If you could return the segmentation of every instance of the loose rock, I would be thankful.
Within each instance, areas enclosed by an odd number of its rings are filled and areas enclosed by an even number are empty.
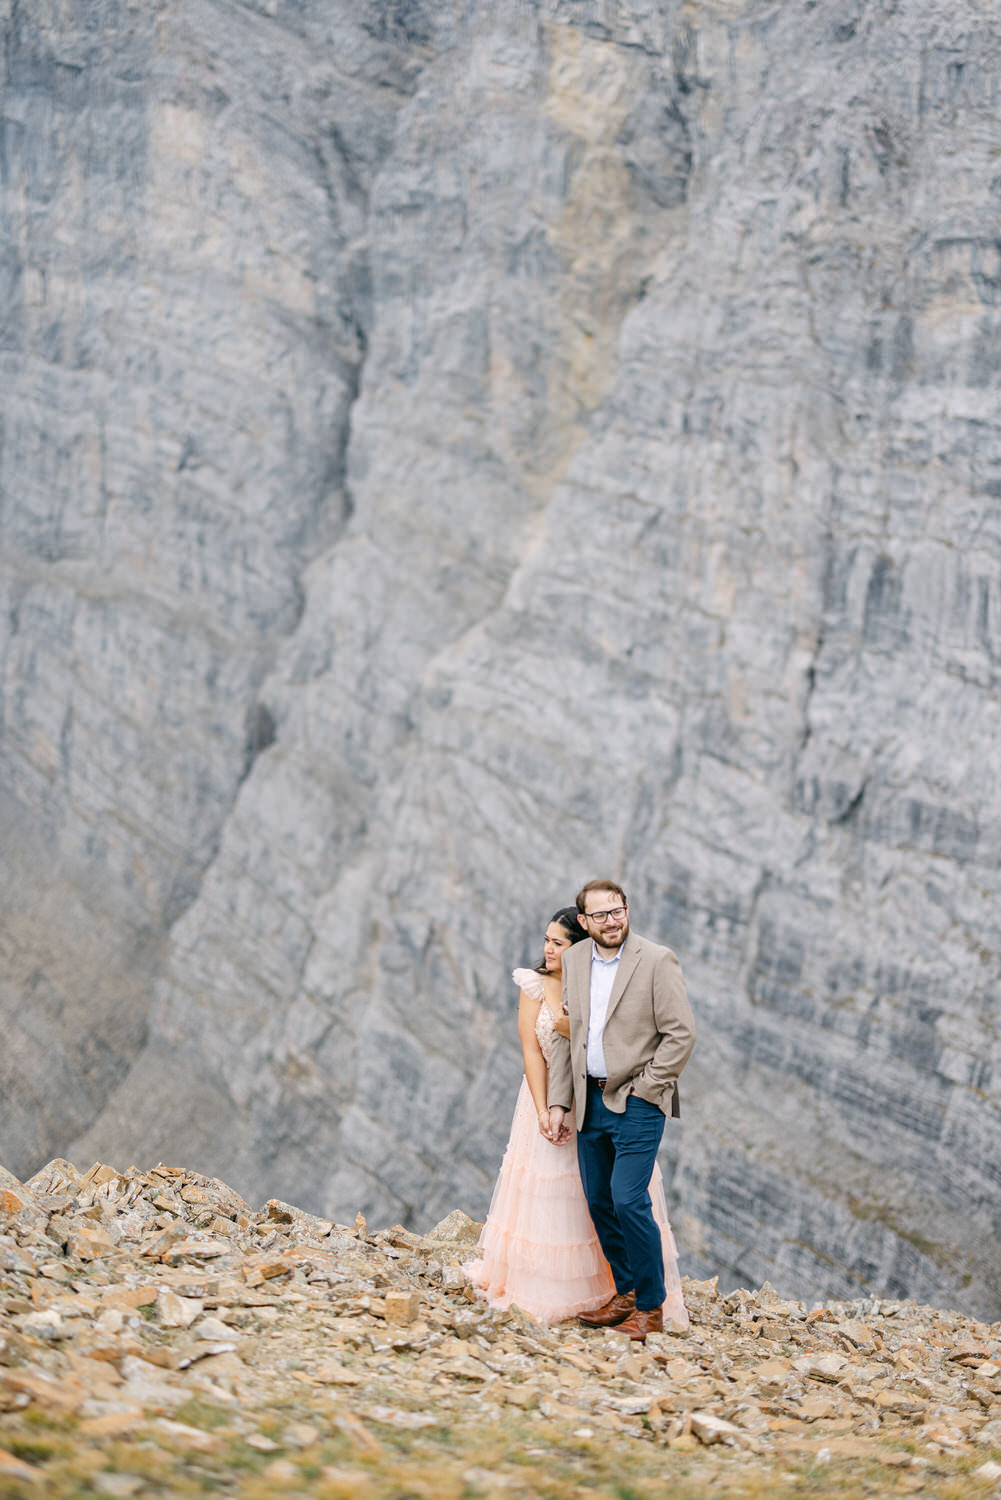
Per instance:
[[[424,1238],[399,1227],[372,1235],[361,1219],[352,1231],[273,1199],[256,1213],[221,1182],[161,1165],[147,1173],[95,1164],[86,1174],[55,1160],[25,1186],[5,1174],[6,1190],[19,1206],[0,1218],[0,1443],[0,1474],[32,1485],[46,1477],[46,1460],[30,1464],[10,1450],[33,1411],[51,1425],[72,1419],[77,1449],[100,1458],[108,1443],[138,1441],[211,1463],[237,1441],[272,1457],[262,1476],[279,1489],[298,1485],[295,1453],[322,1449],[331,1432],[376,1462],[388,1461],[379,1428],[423,1434],[528,1420],[547,1432],[658,1446],[663,1457],[699,1454],[699,1462],[788,1465],[799,1455],[830,1465],[868,1458],[909,1473],[912,1457],[941,1467],[980,1459],[976,1474],[987,1483],[1001,1463],[1001,1349],[997,1330],[944,1311],[898,1303],[886,1311],[851,1303],[809,1310],[765,1287],[720,1297],[715,1282],[684,1283],[692,1324],[683,1343],[666,1331],[638,1347],[613,1331],[586,1330],[573,1322],[550,1329],[512,1309],[496,1314],[472,1295],[461,1266],[481,1227],[457,1209]],[[135,1475],[96,1469],[98,1493],[129,1495]],[[228,1437],[185,1420],[201,1401],[222,1412]],[[763,1327],[772,1326],[787,1354],[763,1356]],[[293,1411],[280,1432],[267,1417],[276,1402]],[[225,1237],[198,1228],[214,1220],[229,1226]]]

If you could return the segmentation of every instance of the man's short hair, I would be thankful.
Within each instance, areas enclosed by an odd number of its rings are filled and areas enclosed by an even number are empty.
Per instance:
[[[589,893],[599,890],[606,890],[616,893],[620,897],[622,904],[628,906],[628,901],[622,886],[614,880],[601,878],[588,881],[576,896],[576,906],[579,913],[586,914],[586,898]]]

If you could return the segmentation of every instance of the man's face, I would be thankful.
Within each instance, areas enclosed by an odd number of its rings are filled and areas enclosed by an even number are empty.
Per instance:
[[[618,893],[608,890],[588,891],[586,898],[586,914],[578,916],[582,926],[600,948],[614,950],[621,946],[629,932],[628,908]]]

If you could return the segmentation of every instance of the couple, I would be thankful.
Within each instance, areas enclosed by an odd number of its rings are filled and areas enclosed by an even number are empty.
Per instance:
[[[657,1155],[666,1115],[678,1116],[677,1078],[694,1046],[694,1023],[678,961],[671,951],[630,933],[626,895],[616,881],[591,880],[576,897],[576,907],[558,911],[546,929],[544,960],[538,970],[516,969],[513,978],[520,985],[519,1026],[525,1069],[508,1144],[480,1242],[482,1257],[465,1268],[472,1283],[493,1307],[515,1305],[550,1323],[575,1315],[589,1327],[615,1327],[638,1342],[662,1328],[664,1312],[674,1324],[688,1325]]]

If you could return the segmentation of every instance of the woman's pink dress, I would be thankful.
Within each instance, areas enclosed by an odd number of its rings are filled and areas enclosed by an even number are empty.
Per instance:
[[[511,1132],[480,1241],[481,1257],[464,1267],[469,1280],[490,1305],[501,1310],[513,1304],[538,1320],[553,1323],[604,1304],[615,1292],[612,1274],[599,1244],[587,1206],[577,1164],[576,1131],[571,1113],[572,1136],[567,1144],[556,1146],[542,1137],[527,1080],[523,1079],[516,1103]],[[654,1215],[661,1230],[667,1295],[663,1308],[665,1320],[688,1327],[674,1239],[669,1223],[660,1168],[656,1165],[649,1185]],[[516,969],[512,977],[521,990],[539,1003],[535,1033],[548,1066],[555,1034],[554,1016],[545,1000],[542,976],[533,970]]]

